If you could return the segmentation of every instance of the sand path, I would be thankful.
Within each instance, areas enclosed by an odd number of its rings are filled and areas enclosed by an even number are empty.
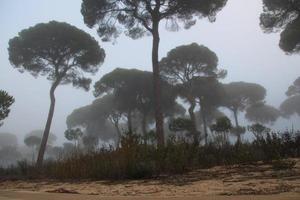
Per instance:
[[[261,195],[255,196],[251,195],[245,196],[219,196],[209,195],[190,197],[179,197],[181,196],[175,197],[153,197],[149,196],[145,197],[141,196],[113,197],[103,197],[96,195],[88,195],[66,194],[56,194],[52,193],[34,192],[9,191],[8,191],[0,191],[0,200],[57,200],[114,200],[136,200],[140,199],[145,200],[157,200],[161,199],[172,200],[178,200],[182,199],[187,200],[300,200],[300,195],[296,193],[285,193],[277,195]]]

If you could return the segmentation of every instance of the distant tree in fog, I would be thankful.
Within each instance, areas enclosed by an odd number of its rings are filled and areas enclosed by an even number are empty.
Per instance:
[[[64,132],[65,138],[70,141],[74,141],[75,145],[75,147],[78,147],[79,143],[79,140],[82,138],[83,134],[83,133],[80,128],[75,128],[77,129],[69,129]]]
[[[289,117],[295,114],[296,114],[300,116],[300,77],[295,80],[293,84],[293,85],[289,87],[287,93],[286,91],[286,95],[289,97],[280,105],[280,109],[284,117]]]
[[[152,72],[143,71],[135,69],[126,69],[118,68],[113,71],[103,76],[95,85],[95,89],[94,93],[96,97],[106,95],[108,94],[113,95],[113,99],[115,106],[119,114],[122,113],[126,116],[127,120],[128,127],[128,131],[131,132],[133,131],[132,122],[133,118],[133,114],[137,111],[141,114],[141,125],[143,134],[146,134],[147,130],[147,122],[155,115],[154,111],[155,109],[154,105],[155,103],[154,99],[153,84],[153,76]],[[162,111],[164,115],[171,109],[172,109],[176,106],[175,99],[176,96],[171,86],[165,81],[161,81],[161,88],[163,92],[161,102],[163,106]]]
[[[52,83],[50,91],[50,98],[51,102],[47,120],[38,156],[37,163],[38,167],[42,165],[44,155],[49,134],[55,107],[55,91],[59,84],[70,84],[71,82],[74,87],[81,88],[88,91],[91,81],[91,79],[83,77],[83,73],[96,73],[98,70],[100,65],[104,60],[105,55],[104,50],[100,48],[97,41],[88,34],[77,28],[66,23],[52,21],[48,23],[41,23],[22,31],[14,38],[9,41],[9,46],[8,50],[9,54],[9,59],[13,66],[22,72],[27,71],[34,76],[46,76]]]
[[[30,135],[27,137],[25,137],[24,141],[25,145],[31,148],[32,148],[32,162],[34,162],[35,156],[35,152],[38,148],[40,145],[41,141],[41,137],[39,137],[34,135]]]
[[[216,134],[216,136],[215,141],[219,143],[223,146],[227,143],[228,143],[228,135],[231,129],[232,129],[232,125],[231,121],[228,117],[224,116],[217,119],[215,124],[212,124],[210,128],[212,132],[215,132]]]
[[[6,147],[10,146],[11,147],[17,147],[18,145],[18,143],[17,136],[13,134],[9,133],[0,133],[0,149]]]
[[[192,130],[193,135],[194,133],[194,140],[195,144],[199,144],[199,132],[197,132],[195,115],[194,111],[197,104],[196,100],[197,96],[193,92],[193,80],[198,77],[209,77],[218,78],[226,76],[226,71],[218,69],[218,58],[216,54],[208,48],[202,45],[199,45],[195,43],[191,43],[193,44],[180,46],[168,52],[167,56],[163,58],[160,62],[161,72],[162,77],[168,81],[169,83],[178,88],[178,92],[179,96],[183,97],[190,105],[189,109],[188,109],[190,117],[194,124]]]
[[[238,116],[239,112],[243,112],[250,106],[256,103],[261,102],[265,99],[266,93],[266,89],[262,86],[258,84],[253,83],[239,82],[233,82],[228,84],[224,84],[225,94],[222,104],[232,112],[234,116],[235,121],[235,125],[236,127],[240,127],[238,119]],[[241,141],[241,136],[239,133],[237,136],[238,139],[238,143],[242,142]]]
[[[0,125],[1,127],[3,123],[2,120],[4,120],[7,116],[8,118],[8,116],[10,112],[10,107],[14,102],[15,101],[13,97],[9,95],[6,91],[0,90]]]
[[[117,123],[110,127],[109,123],[110,115],[114,115],[117,112],[114,106],[114,102],[110,95],[107,95],[94,101],[89,105],[76,109],[68,116],[66,121],[68,129],[72,129],[81,128],[83,132],[83,137],[90,135],[97,136],[97,140],[99,139],[104,141],[108,141],[112,139],[115,140],[118,136],[118,131],[120,128],[120,123],[118,118]],[[116,124],[118,130],[114,130]]]
[[[26,146],[34,148],[39,146],[41,142],[41,138],[37,136],[33,135],[30,136],[26,137],[25,136],[24,142],[26,145]]]
[[[300,4],[298,0],[263,0],[263,12],[260,18],[262,28],[267,32],[277,32],[278,30],[282,30],[281,35],[280,41],[279,45],[282,50],[289,54],[299,53],[300,49]]]
[[[246,109],[246,114],[245,116],[249,121],[258,123],[267,124],[272,124],[277,121],[281,114],[279,110],[276,108],[272,106],[264,104],[266,103],[260,102],[259,102],[250,106]]]
[[[210,111],[211,112],[215,111],[222,103],[222,99],[224,96],[224,90],[221,83],[220,84],[216,77],[194,77],[192,81],[192,92],[191,90],[192,95],[196,97],[196,100],[200,107],[201,116],[204,133],[204,137],[206,145],[208,142],[208,127]]]
[[[16,135],[9,133],[0,133],[0,166],[2,167],[6,167],[12,164],[15,164],[17,160],[21,158],[21,154],[18,150],[18,141]]]
[[[287,93],[286,91],[286,95],[290,97],[291,96],[300,95],[300,77],[299,77],[294,81],[293,85],[292,85],[289,87]]]
[[[30,132],[26,134],[25,138],[27,138],[31,136],[36,136],[34,137],[39,138],[40,143],[42,141],[43,133],[45,131],[41,130],[34,130],[30,131]],[[48,145],[52,146],[55,142],[57,138],[56,135],[50,132],[48,139],[47,144]]]
[[[250,126],[248,126],[248,131],[252,132],[256,139],[257,140],[261,139],[262,138],[266,137],[267,134],[270,133],[271,129],[259,123],[255,123],[257,124],[254,124]]]

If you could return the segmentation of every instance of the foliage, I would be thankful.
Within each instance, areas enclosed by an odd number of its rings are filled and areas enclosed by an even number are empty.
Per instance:
[[[268,32],[274,31],[283,30],[281,34],[280,45],[281,49],[290,54],[299,52],[300,36],[299,38],[300,28],[300,4],[298,0],[263,0],[263,4],[264,8],[260,18],[262,28]]]
[[[10,107],[15,101],[13,97],[11,96],[6,92],[2,90],[0,90],[0,125],[1,127],[2,123],[1,121],[5,119],[9,115],[10,111]]]
[[[277,121],[281,114],[279,110],[272,106],[268,105],[267,105],[264,103],[257,103],[250,106],[246,109],[246,114],[245,116],[249,121],[258,123],[267,124],[272,124]]]
[[[190,82],[193,78],[198,77],[222,77],[226,76],[226,70],[218,70],[218,58],[216,54],[208,48],[202,45],[198,45],[197,43],[193,43],[189,45],[185,45],[177,47],[169,52],[166,57],[162,58],[160,62],[161,71],[161,75],[172,84],[186,84]]]
[[[225,106],[232,110],[235,110],[244,111],[245,108],[250,105],[261,101],[265,98],[266,94],[266,89],[259,85],[260,84],[241,82],[231,82],[233,83],[225,84],[224,86],[226,98],[225,96],[225,103],[224,101]]]
[[[24,143],[26,139],[32,136],[34,136],[34,139],[32,138],[35,142],[39,141],[41,142],[43,134],[43,130],[33,130],[31,131],[25,135]],[[49,137],[47,143],[47,145],[51,145],[50,146],[54,144],[57,138],[57,136],[53,133],[50,132]],[[37,146],[41,144],[40,143],[36,144]]]
[[[277,160],[273,162],[272,161],[272,166],[274,170],[289,170],[295,167],[296,163],[295,161],[291,160]]]
[[[117,149],[108,147],[93,150],[85,153],[77,151],[56,160],[49,161],[45,162],[42,172],[43,177],[47,178],[64,180],[77,179],[94,179],[98,180],[109,179],[113,180],[122,179],[137,179],[185,173],[191,170],[221,165],[226,165],[255,163],[259,161],[267,162],[277,166],[281,169],[293,167],[292,163],[287,165],[285,163],[282,165],[280,160],[292,157],[300,157],[300,137],[299,133],[285,132],[287,133],[273,133],[264,138],[257,139],[252,142],[244,143],[237,145],[227,144],[222,146],[218,145],[217,141],[212,141],[204,146],[195,146],[185,139],[170,137],[164,147],[156,148],[156,144],[145,144],[141,136],[130,133],[123,134],[120,148]],[[19,178],[25,177],[38,178],[42,174],[36,174],[36,168],[25,162],[20,162],[17,166],[5,169],[0,169],[0,176]]]
[[[260,138],[264,138],[267,134],[271,132],[271,129],[264,126],[264,125],[257,123],[255,124],[254,124],[250,126],[248,126],[248,130],[253,133],[253,134],[256,138],[258,141]]]
[[[115,1],[109,0],[98,1],[94,0],[83,0],[81,12],[84,17],[84,22],[90,27],[97,26],[97,30],[99,35],[103,41],[108,41],[119,36],[122,33],[134,39],[136,39],[148,34],[153,34],[155,23],[156,23],[162,20],[166,20],[167,29],[175,31],[179,30],[180,24],[183,24],[184,28],[188,29],[196,23],[196,17],[202,18],[206,17],[211,21],[215,21],[215,16],[226,4],[227,0],[215,0],[195,1],[169,0],[165,1],[159,0],[149,0],[145,1],[137,0],[119,0]]]
[[[24,139],[24,143],[29,147],[37,147],[39,146],[41,142],[41,138],[37,136],[33,135],[32,135],[30,136],[29,136]]]
[[[221,117],[216,120],[216,123],[211,126],[211,130],[219,133],[229,132],[232,128],[232,125],[230,119],[227,117]]]
[[[293,85],[291,85],[288,89],[286,93],[286,95],[290,97],[295,95],[299,95],[300,93],[300,77],[299,77],[294,81]]]
[[[266,93],[266,89],[262,86],[258,84],[253,83],[241,82],[233,82],[228,84],[224,84],[225,96],[224,94],[222,105],[231,110],[234,116],[235,122],[235,126],[239,128],[238,116],[239,112],[242,112],[250,106],[257,103],[261,102],[265,99]],[[240,139],[240,135],[238,135],[238,140],[240,143],[241,137]]]
[[[300,77],[294,81],[293,85],[290,86],[287,91],[286,94],[288,97],[280,106],[280,110],[281,110],[283,116],[288,117],[292,116],[294,114],[300,115]]]
[[[97,41],[85,32],[77,28],[66,23],[60,22],[52,21],[48,23],[41,23],[22,31],[15,37],[9,41],[9,46],[8,50],[9,54],[9,59],[13,66],[21,72],[27,71],[34,76],[42,75],[47,77],[48,80],[55,82],[57,81],[62,84],[72,83],[76,87],[81,87],[88,90],[91,80],[84,77],[82,72],[94,73],[98,71],[99,67],[99,64],[103,62],[105,55],[104,50],[100,48]]]
[[[81,129],[77,128],[78,129],[70,129],[66,130],[64,134],[66,139],[70,141],[78,141],[83,135],[83,131],[82,133]]]
[[[171,122],[169,124],[169,128],[171,131],[178,132],[191,132],[193,125],[194,122],[189,119],[185,118],[178,118],[171,120]]]
[[[287,99],[280,105],[280,109],[282,112],[284,116],[288,117],[293,115],[294,114],[300,115],[300,95],[296,95]]]

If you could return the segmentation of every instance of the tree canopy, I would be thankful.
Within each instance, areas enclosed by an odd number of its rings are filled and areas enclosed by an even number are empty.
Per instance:
[[[112,114],[115,110],[114,103],[113,99],[111,95],[106,95],[105,97],[99,98],[92,102],[92,104],[76,109],[68,116],[66,121],[68,129],[82,128],[84,135],[83,137],[92,136],[95,138],[100,139],[104,141],[107,141],[111,139],[115,139],[117,136],[115,131],[107,124],[107,120],[110,114]]]
[[[279,110],[276,108],[272,106],[260,102],[252,105],[246,109],[246,114],[245,116],[249,121],[258,123],[267,124],[272,124],[277,121],[281,114]]]
[[[44,131],[42,130],[36,129],[38,130],[33,130],[26,134],[25,137],[24,142],[25,140],[25,139],[29,137],[34,136],[37,138],[39,138],[40,142],[42,140],[43,134]],[[54,134],[50,132],[49,137],[47,143],[47,145],[53,145],[57,139],[57,136]]]
[[[281,110],[284,116],[288,117],[293,115],[296,114],[300,116],[300,95],[294,95],[285,100],[280,106],[280,110]]]
[[[63,22],[52,21],[48,23],[41,23],[19,32],[17,36],[9,41],[9,59],[13,66],[21,72],[28,71],[34,76],[46,76],[48,80],[55,82],[57,81],[62,84],[72,83],[73,86],[88,89],[91,82],[91,80],[84,77],[82,72],[94,73],[98,71],[100,65],[104,60],[105,55],[104,50],[100,48],[97,41],[88,34],[81,30],[73,26]]]
[[[223,77],[226,75],[226,71],[218,69],[218,58],[216,54],[208,48],[203,45],[199,45],[195,43],[191,43],[193,44],[180,46],[173,49],[160,61],[161,74],[165,79],[174,84],[181,84],[190,82],[193,78],[198,77]]]
[[[300,77],[299,77],[294,81],[293,85],[292,85],[289,87],[287,92],[286,93],[287,96],[291,96],[298,95],[300,94]]]
[[[136,109],[143,114],[153,114],[154,108],[154,100],[153,83],[152,72],[143,71],[135,69],[126,69],[118,68],[102,77],[99,81],[95,83],[95,89],[94,93],[96,97],[102,95],[111,94],[114,96],[114,100],[118,109],[124,112],[124,113],[133,111]],[[163,91],[169,91],[163,93],[162,99],[163,107],[163,111],[166,112],[175,105],[175,95],[171,86],[163,80],[161,86]]]
[[[280,105],[280,109],[284,117],[289,117],[295,114],[296,114],[300,116],[300,77],[294,81],[293,85],[290,86],[285,94],[289,97]]]
[[[283,30],[281,34],[280,45],[281,49],[288,53],[296,53],[300,50],[299,46],[300,42],[300,2],[297,0],[263,0],[263,12],[260,17],[261,25],[264,30],[268,32]]]
[[[225,107],[226,107],[232,111],[235,116],[236,124],[237,127],[238,125],[239,127],[237,118],[238,112],[243,111],[249,106],[255,103],[260,102],[264,100],[266,95],[266,89],[262,86],[258,84],[253,83],[239,82],[233,82],[228,84],[224,84],[225,94],[224,100],[223,102]]]
[[[84,17],[84,22],[91,28],[97,25],[97,30],[99,35],[104,41],[108,41],[119,36],[122,33],[134,39],[137,39],[147,34],[154,32],[153,28],[153,24],[156,21],[166,20],[167,29],[170,30],[175,31],[179,30],[180,24],[183,24],[184,28],[188,29],[196,23],[196,18],[207,18],[211,21],[215,21],[215,16],[226,4],[228,0],[207,0],[201,1],[193,0],[189,1],[181,0],[108,0],[83,0],[81,12]]]
[[[41,141],[41,137],[35,136],[36,135],[31,135],[27,137],[25,137],[24,142],[28,147],[38,147],[40,145]]]
[[[8,118],[8,116],[10,112],[10,108],[11,106],[14,102],[15,101],[13,97],[9,95],[6,91],[0,90],[0,125],[1,127],[2,123],[1,121],[4,120],[7,116]]]

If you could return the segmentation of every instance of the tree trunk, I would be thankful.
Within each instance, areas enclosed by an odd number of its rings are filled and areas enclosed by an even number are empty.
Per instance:
[[[163,146],[165,142],[164,141],[163,119],[163,115],[161,105],[161,91],[160,78],[159,59],[158,55],[160,38],[159,33],[159,20],[155,21],[154,19],[153,22],[153,38],[152,55],[152,59],[153,77],[154,97],[155,107],[155,111],[156,129],[158,146]]]
[[[192,123],[191,131],[193,135],[194,139],[194,143],[195,145],[199,145],[199,139],[197,130],[196,125],[196,120],[194,112],[195,106],[196,108],[196,104],[195,100],[190,100],[189,103],[190,101],[190,106],[188,110]]]
[[[235,110],[233,111],[234,115],[236,128],[240,127],[239,126],[238,117],[238,113],[237,112],[239,111]],[[241,142],[241,134],[239,133],[237,133],[237,143],[240,144]]]
[[[109,119],[114,126],[117,132],[117,137],[116,141],[115,145],[116,143],[116,148],[118,149],[120,145],[121,137],[121,131],[119,127],[119,121],[118,117],[114,117],[112,114],[110,117],[109,115]]]
[[[143,114],[142,121],[142,132],[144,137],[145,137],[147,133],[147,129],[146,125],[147,121],[147,117],[146,114]]]
[[[133,133],[132,124],[132,114],[130,110],[127,114],[127,119],[128,127],[128,131],[131,135]]]
[[[59,81],[57,81],[51,86],[50,93],[50,101],[51,99],[50,108],[48,114],[48,116],[42,139],[39,150],[37,161],[37,167],[40,168],[42,167],[44,155],[46,148],[47,143],[50,131],[52,121],[54,113],[55,105],[55,96],[54,94],[55,90],[59,83]]]
[[[118,135],[117,138],[118,136],[117,141],[116,147],[119,148],[120,147],[121,139],[121,132],[119,126],[120,125],[116,122],[115,124],[114,122],[114,125],[116,129]]]
[[[205,139],[205,145],[209,144],[208,143],[208,132],[207,125],[206,114],[205,109],[202,103],[201,104],[201,100],[200,99],[201,112],[203,124],[204,135]]]

